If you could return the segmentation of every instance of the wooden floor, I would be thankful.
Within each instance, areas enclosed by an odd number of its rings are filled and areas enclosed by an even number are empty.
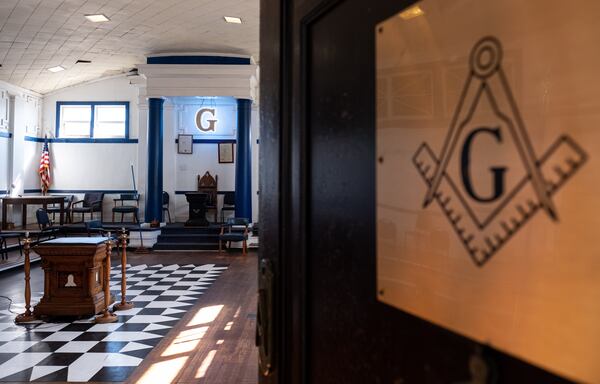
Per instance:
[[[255,334],[257,299],[257,257],[255,252],[250,252],[245,258],[238,252],[228,254],[224,257],[214,253],[171,253],[156,253],[151,256],[151,263],[162,263],[169,254],[169,263],[229,263],[230,267],[215,283],[202,298],[197,306],[186,315],[152,352],[131,376],[128,383],[177,383],[244,384],[257,383],[257,351],[255,345]],[[148,256],[143,256],[144,263],[148,263]],[[133,265],[134,259],[130,258]]]
[[[248,384],[258,382],[257,361],[257,350],[254,345],[255,339],[257,296],[257,253],[252,251],[244,258],[239,251],[220,254],[213,252],[181,253],[158,252],[145,255],[128,254],[128,263],[133,265],[144,264],[174,263],[183,264],[228,263],[229,267],[200,299],[198,303],[170,332],[145,359],[126,383],[161,384],[173,383]],[[9,296],[15,300],[23,294],[22,269],[0,273],[0,288],[3,288],[3,294]],[[38,263],[32,267],[32,287],[34,291],[41,287],[41,270]],[[120,262],[115,255],[112,264]]]

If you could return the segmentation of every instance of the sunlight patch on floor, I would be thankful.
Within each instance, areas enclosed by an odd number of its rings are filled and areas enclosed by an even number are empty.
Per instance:
[[[166,357],[193,351],[197,346],[208,330],[209,328],[208,326],[204,326],[204,327],[181,331],[171,343],[165,350],[160,356]]]
[[[211,364],[217,351],[215,350],[211,350],[207,355],[201,364],[199,368],[195,377],[197,378],[201,378],[205,376],[207,371]]]
[[[205,324],[210,323],[215,320],[223,308],[223,305],[216,305],[214,306],[204,307],[199,310],[194,316],[191,321],[186,326],[193,326]]]
[[[159,383],[164,384],[168,384],[172,383],[179,373],[188,359],[188,355],[176,358],[159,362],[151,365],[136,383],[137,384],[155,384]]]

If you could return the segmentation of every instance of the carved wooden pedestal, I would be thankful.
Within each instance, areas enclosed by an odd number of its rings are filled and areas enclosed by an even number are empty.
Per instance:
[[[33,249],[41,256],[44,273],[44,295],[34,310],[35,316],[92,316],[102,311],[105,307],[104,285],[108,283],[105,274],[107,254],[106,245],[107,238],[99,237],[78,237],[56,239],[40,244]]]
[[[210,224],[206,218],[206,203],[208,196],[206,193],[198,192],[189,192],[185,194],[187,200],[189,204],[189,219],[186,221],[185,226],[207,226]]]

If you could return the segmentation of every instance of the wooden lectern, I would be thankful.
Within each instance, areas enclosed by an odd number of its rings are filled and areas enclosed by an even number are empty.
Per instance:
[[[198,192],[189,192],[185,193],[186,199],[189,204],[189,217],[184,226],[207,226],[210,224],[206,218],[206,204],[208,196],[206,193]]]
[[[106,276],[105,269],[107,265],[107,237],[72,237],[52,240],[42,243],[33,249],[40,255],[44,272],[44,295],[34,309],[34,315],[39,316],[92,316],[102,311],[105,307],[105,285],[110,283]]]

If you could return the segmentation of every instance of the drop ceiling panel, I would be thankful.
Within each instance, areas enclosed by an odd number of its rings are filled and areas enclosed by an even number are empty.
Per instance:
[[[258,58],[259,38],[259,0],[0,0],[0,80],[24,87],[40,93],[47,93],[60,88],[108,75],[126,72],[145,61],[146,56],[153,53],[172,52],[217,51],[224,53],[248,54]],[[84,18],[84,14],[103,13],[111,19],[105,23],[93,23]],[[223,19],[224,15],[242,17],[243,24],[228,24]],[[57,73],[46,72],[48,67],[62,65],[67,70]],[[74,64],[78,60],[91,60],[92,64]]]

